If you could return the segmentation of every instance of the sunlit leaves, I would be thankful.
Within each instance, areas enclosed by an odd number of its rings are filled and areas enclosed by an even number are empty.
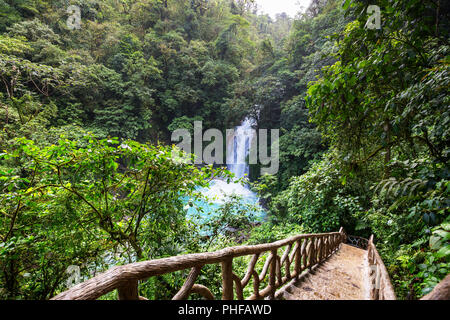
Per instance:
[[[222,169],[215,170],[211,167],[198,168],[192,165],[178,162],[173,159],[172,147],[146,145],[133,141],[119,141],[118,137],[101,140],[87,134],[79,140],[70,140],[62,136],[54,145],[42,146],[21,137],[3,153],[2,160],[5,164],[20,163],[21,170],[2,170],[0,177],[0,196],[1,212],[0,235],[4,244],[0,255],[3,262],[9,264],[26,252],[28,257],[22,267],[33,276],[37,276],[36,270],[29,265],[38,264],[47,272],[61,274],[53,280],[61,282],[61,275],[67,266],[79,263],[104,263],[102,256],[114,249],[133,260],[155,258],[164,252],[164,244],[187,236],[187,230],[183,198],[199,198],[197,188],[208,186],[209,181],[219,176],[228,177]],[[58,260],[55,267],[48,266],[51,256]],[[39,239],[38,243],[32,240],[18,242],[14,239],[33,239],[33,235]],[[53,294],[51,291],[30,293],[36,295]],[[46,286],[53,282],[42,282]],[[43,281],[35,279],[36,283]]]

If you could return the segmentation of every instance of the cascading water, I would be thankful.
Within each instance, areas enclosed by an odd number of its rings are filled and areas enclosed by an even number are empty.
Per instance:
[[[249,175],[249,165],[245,162],[250,152],[251,145],[255,133],[252,129],[253,122],[249,117],[243,121],[241,125],[235,128],[234,135],[229,135],[227,138],[227,169],[234,174],[236,179],[242,179]],[[251,191],[248,187],[244,186],[240,183],[230,183],[220,180],[216,180],[211,183],[211,187],[203,193],[214,201],[220,203],[225,202],[227,197],[233,195],[241,196],[245,202],[246,201],[257,203],[258,201],[256,194]]]
[[[244,177],[249,174],[249,167],[246,160],[249,155],[250,150],[252,141],[254,137],[254,130],[252,130],[253,121],[251,119],[247,118],[241,125],[235,129],[235,134],[228,137],[227,144],[227,165],[229,171],[235,174],[236,178],[240,179]]]
[[[228,170],[234,174],[237,180],[244,178],[249,175],[249,166],[246,161],[251,149],[255,131],[251,130],[254,122],[248,118],[243,121],[241,125],[235,128],[234,135],[227,136],[227,155],[226,160]],[[203,210],[207,213],[213,212],[229,199],[233,195],[240,197],[242,202],[251,205],[258,206],[259,200],[256,194],[247,187],[241,183],[235,182],[229,182],[217,179],[212,181],[209,188],[202,190],[202,194],[208,198],[210,203],[208,205],[199,203],[198,206],[202,206]],[[253,212],[258,216],[264,216],[262,208],[260,212]],[[198,211],[193,207],[187,211],[193,213]]]

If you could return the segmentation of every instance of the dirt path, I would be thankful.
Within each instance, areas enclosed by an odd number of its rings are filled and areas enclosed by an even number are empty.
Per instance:
[[[366,263],[365,261],[366,251],[347,245],[343,244],[340,250],[327,261],[291,286],[287,287],[283,295],[283,299],[288,300],[366,300]]]

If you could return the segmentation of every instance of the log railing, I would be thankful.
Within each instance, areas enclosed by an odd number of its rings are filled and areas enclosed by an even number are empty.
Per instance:
[[[346,238],[342,228],[339,232],[319,234],[309,234],[301,235],[269,244],[228,248],[220,251],[209,253],[192,254],[137,263],[115,267],[54,297],[53,300],[94,300],[116,289],[120,300],[146,300],[138,295],[138,282],[144,279],[183,270],[191,270],[183,286],[173,298],[175,300],[186,300],[191,294],[196,293],[205,298],[211,300],[215,298],[211,291],[206,287],[195,283],[204,265],[220,264],[222,272],[222,299],[255,300],[268,298],[273,300],[276,290],[291,280],[297,279],[304,270],[309,269],[325,260],[337,251]],[[246,256],[250,257],[246,273],[242,279],[233,270],[233,259]],[[251,294],[244,295],[244,290],[251,281],[254,286]],[[266,258],[262,268],[259,274],[256,267],[259,260]],[[267,284],[264,288],[260,287]]]
[[[386,268],[374,244],[372,235],[368,241],[367,250],[367,254],[369,266],[369,278],[371,299],[376,300],[396,300],[396,296],[393,288]]]
[[[364,238],[356,236],[348,235],[346,244],[356,247],[361,249],[366,250],[368,249],[368,240]]]

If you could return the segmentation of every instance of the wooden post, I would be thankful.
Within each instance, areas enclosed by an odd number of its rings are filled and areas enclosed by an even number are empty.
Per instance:
[[[306,269],[309,257],[308,259],[308,244],[309,240],[307,237],[303,242],[301,251],[303,263],[303,265],[302,269]]]
[[[368,260],[370,264],[374,264],[374,260],[373,245],[373,240],[374,236],[372,235],[371,235],[368,242],[368,247],[367,252],[368,256]]]
[[[281,286],[282,282],[281,265],[281,259],[277,254],[276,259],[276,281],[275,283],[276,287]]]
[[[334,237],[331,236],[327,237],[326,250],[326,258],[327,258],[331,255],[332,251],[333,242],[333,238]]]
[[[316,238],[312,238],[311,241],[311,246],[310,250],[311,250],[309,255],[310,257],[310,261],[309,267],[310,271],[311,269],[316,263],[316,246],[317,240]]]
[[[131,280],[122,286],[118,288],[118,299],[121,300],[141,300],[139,299],[138,288],[138,281],[136,280]]]
[[[322,256],[323,242],[323,238],[317,238],[316,240],[315,249],[316,247],[315,254],[315,264],[320,263],[321,261]]]
[[[233,280],[236,286],[236,292],[237,300],[241,300],[240,301],[244,300],[243,292],[243,288],[244,289],[242,285],[241,280],[236,274],[232,273]]]
[[[272,255],[270,272],[269,277],[269,281],[270,291],[269,298],[270,300],[274,300],[275,296],[276,286],[275,282],[276,282],[277,262],[277,251],[276,249],[271,251],[271,255]]]
[[[259,282],[259,277],[256,271],[253,270],[252,277],[253,275],[253,286],[254,294],[256,299],[260,299],[259,290],[260,280]]]
[[[339,231],[339,232],[341,235],[339,246],[340,248],[340,244],[344,243],[345,245],[346,241],[346,236],[345,231],[342,226]]]
[[[188,276],[188,277],[183,286],[178,293],[174,296],[172,300],[186,300],[189,296],[191,290],[197,279],[197,278],[201,271],[202,266],[198,266],[191,269],[191,271]]]
[[[221,263],[222,271],[222,287],[223,291],[222,296],[222,300],[232,300],[234,299],[233,286],[233,278],[232,263],[233,259],[232,258],[228,258],[228,259],[224,261]]]
[[[298,240],[297,244],[298,244],[296,251],[295,260],[295,276],[297,280],[300,275],[301,271],[301,257],[302,259],[301,252],[301,240]]]

